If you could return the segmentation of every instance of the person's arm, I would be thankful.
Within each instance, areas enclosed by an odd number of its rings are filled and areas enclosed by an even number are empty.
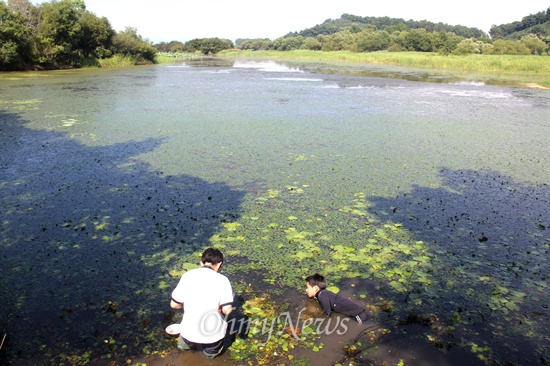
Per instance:
[[[220,290],[220,294],[223,294],[220,298],[219,312],[224,315],[228,315],[232,312],[233,308],[233,304],[234,296],[231,285],[228,279],[224,275],[224,282],[223,286]]]
[[[171,299],[170,303],[170,307],[173,309],[183,309],[183,303],[181,303],[177,302],[172,299]]]
[[[187,273],[184,273],[180,279],[177,286],[176,287],[172,292],[170,298],[170,306],[172,309],[176,309],[178,310],[183,309],[185,289],[185,282],[183,281]]]
[[[330,299],[331,295],[327,290],[321,290],[317,295],[317,299],[321,307],[327,316],[330,316],[332,312],[332,308]]]
[[[232,311],[233,309],[232,304],[226,304],[228,305],[223,305],[220,307],[221,311],[224,315],[229,315]]]

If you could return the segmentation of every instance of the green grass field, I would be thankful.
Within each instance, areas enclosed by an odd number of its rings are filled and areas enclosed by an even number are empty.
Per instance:
[[[550,88],[550,57],[544,56],[476,55],[457,56],[453,55],[441,55],[434,53],[406,52],[391,52],[385,51],[366,53],[357,53],[346,51],[338,51],[332,52],[301,50],[287,51],[251,51],[227,50],[221,52],[218,56],[246,57],[255,58],[277,58],[334,61],[343,61],[359,63],[384,64],[433,69],[454,72],[461,74],[470,73],[483,80],[494,79],[525,84],[537,84],[541,86]]]

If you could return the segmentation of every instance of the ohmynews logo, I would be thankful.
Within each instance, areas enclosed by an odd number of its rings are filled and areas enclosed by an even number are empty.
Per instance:
[[[330,335],[334,333],[341,335],[347,333],[349,318],[311,318],[301,319],[301,315],[307,309],[303,308],[298,314],[294,324],[291,314],[287,311],[272,319],[262,318],[249,319],[245,317],[237,318],[233,318],[227,321],[227,332],[231,334],[255,334],[268,335],[267,340],[259,345],[262,346],[269,342],[273,334],[279,336],[285,332],[290,333],[296,340],[302,340],[301,335],[307,336],[311,334],[322,335]],[[207,335],[219,332],[224,323],[224,319],[215,311],[204,316],[201,322],[201,332]],[[215,315],[216,322],[215,326],[213,326],[211,315]]]

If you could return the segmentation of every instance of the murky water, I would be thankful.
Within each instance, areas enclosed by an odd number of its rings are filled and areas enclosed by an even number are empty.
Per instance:
[[[0,355],[15,364],[36,363],[38,359],[101,361],[135,359],[175,346],[162,329],[177,317],[168,307],[169,296],[185,264],[198,261],[196,254],[209,244],[223,248],[227,258],[224,269],[239,293],[252,282],[257,293],[270,292],[297,311],[308,303],[302,288],[303,277],[319,270],[351,297],[368,305],[377,321],[414,314],[365,359],[413,364],[436,359],[448,364],[492,360],[522,364],[549,362],[548,307],[550,168],[550,92],[493,86],[419,74],[411,70],[341,64],[222,60],[126,69],[0,74],[0,179],[1,205],[0,284],[2,334],[8,334]],[[298,350],[317,362],[338,362],[341,340],[327,338],[321,357]],[[393,303],[394,313],[376,312],[379,302]],[[227,354],[213,363],[232,363]]]

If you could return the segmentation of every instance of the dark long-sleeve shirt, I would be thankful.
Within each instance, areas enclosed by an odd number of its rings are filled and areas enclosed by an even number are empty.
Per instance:
[[[325,289],[318,292],[315,296],[326,315],[331,315],[332,311],[353,317],[360,323],[364,321],[368,318],[365,307],[350,300],[340,295],[334,293]]]

